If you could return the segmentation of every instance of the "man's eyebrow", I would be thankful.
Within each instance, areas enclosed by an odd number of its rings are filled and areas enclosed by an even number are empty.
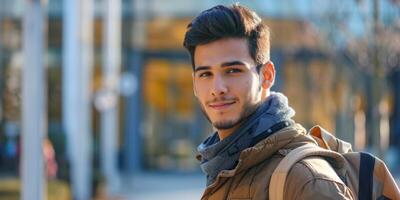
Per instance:
[[[241,65],[245,66],[246,64],[244,62],[240,61],[232,61],[230,62],[225,62],[221,64],[221,67],[227,67],[237,65]]]
[[[199,67],[195,67],[194,71],[195,73],[202,70],[208,70],[211,68],[208,66],[197,66]]]
[[[227,67],[237,65],[241,65],[245,66],[246,64],[244,62],[240,61],[232,61],[228,62],[225,62],[221,64],[222,69],[223,67]],[[198,66],[197,68],[196,66],[194,72],[196,73],[197,71],[208,70],[212,68],[209,66]]]

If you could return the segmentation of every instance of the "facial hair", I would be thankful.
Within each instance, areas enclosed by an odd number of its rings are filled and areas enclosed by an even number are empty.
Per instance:
[[[212,122],[203,105],[199,100],[199,102],[200,106],[203,113],[206,117],[207,119],[216,129],[221,130],[231,129],[232,128],[244,121],[245,119],[253,113],[254,113],[261,103],[261,102],[254,104],[249,103],[249,101],[246,101],[242,107],[241,112],[239,115],[240,116],[236,119],[226,121],[222,121]]]

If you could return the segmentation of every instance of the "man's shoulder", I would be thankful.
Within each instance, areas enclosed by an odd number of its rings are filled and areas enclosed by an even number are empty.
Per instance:
[[[286,190],[285,194],[289,195],[288,199],[296,199],[293,197],[299,197],[299,195],[305,197],[314,195],[331,196],[333,197],[337,195],[340,196],[346,196],[351,199],[352,195],[350,190],[340,178],[337,174],[332,166],[325,159],[321,157],[316,156],[314,157],[309,157],[302,160],[295,164],[291,169],[287,177],[286,185],[285,186]]]
[[[288,179],[290,182],[290,178],[297,179],[295,180],[300,180],[309,181],[313,179],[324,179],[338,182],[342,182],[342,181],[337,174],[332,166],[324,158],[317,156],[314,156],[303,159],[295,164],[291,169],[288,175]]]

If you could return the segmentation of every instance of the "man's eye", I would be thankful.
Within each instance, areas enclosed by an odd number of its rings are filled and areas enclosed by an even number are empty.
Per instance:
[[[230,73],[237,73],[242,71],[242,70],[234,68],[230,68],[232,69],[229,69],[225,72]]]
[[[200,73],[199,76],[200,78],[205,77],[211,76],[211,73],[209,72],[202,72],[204,73]]]

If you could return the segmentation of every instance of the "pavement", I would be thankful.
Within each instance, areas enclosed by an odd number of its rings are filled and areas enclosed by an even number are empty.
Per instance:
[[[141,173],[133,177],[123,179],[123,183],[117,199],[120,200],[155,200],[159,199],[168,200],[196,200],[200,199],[203,191],[205,187],[205,179],[204,175],[200,173],[192,174],[168,173],[170,174],[160,173]],[[400,173],[395,178],[399,186],[400,184]]]
[[[204,175],[200,173],[192,174],[168,173],[170,174],[160,173],[141,173],[133,177],[128,178],[124,178],[119,197],[119,199],[134,200],[154,200],[158,199],[169,200],[196,200],[200,199],[204,188],[205,188],[205,179]]]

